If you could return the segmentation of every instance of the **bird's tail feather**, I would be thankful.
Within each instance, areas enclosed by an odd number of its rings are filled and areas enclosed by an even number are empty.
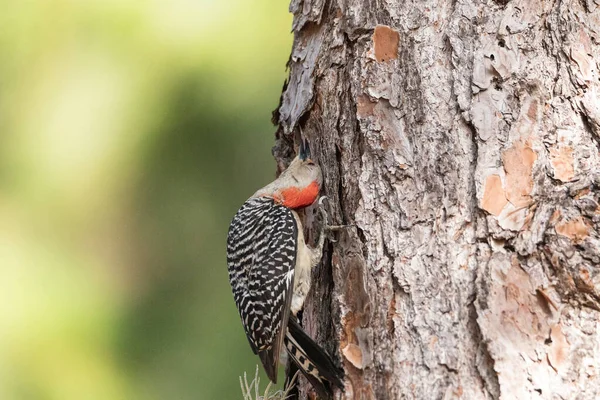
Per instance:
[[[305,333],[293,316],[288,323],[288,330],[284,342],[288,353],[299,369],[315,389],[320,397],[325,398],[330,398],[332,393],[331,386],[335,386],[343,390],[343,372],[335,366],[328,354]]]

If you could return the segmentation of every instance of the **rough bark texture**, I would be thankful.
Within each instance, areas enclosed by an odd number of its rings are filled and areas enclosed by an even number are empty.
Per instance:
[[[290,76],[274,119],[279,125],[275,155],[282,168],[290,158],[297,128],[301,127],[322,167],[332,223],[357,224],[328,245],[324,263],[313,273],[314,287],[307,301],[302,324],[333,354],[346,371],[346,392],[335,397],[345,399],[600,399],[600,87],[600,0],[560,1],[530,0],[499,1],[427,0],[292,0],[294,44],[289,66]],[[309,397],[309,386],[301,385],[301,398]],[[312,224],[314,209],[305,214],[308,227]]]

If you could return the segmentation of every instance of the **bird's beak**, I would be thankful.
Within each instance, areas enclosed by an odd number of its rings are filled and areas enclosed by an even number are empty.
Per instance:
[[[302,138],[301,141],[299,151],[299,156],[300,160],[305,161],[305,160],[311,158],[310,149],[308,142],[305,138]]]

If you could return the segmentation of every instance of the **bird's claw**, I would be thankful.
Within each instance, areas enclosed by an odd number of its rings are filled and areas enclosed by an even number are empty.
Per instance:
[[[325,230],[329,232],[335,232],[348,228],[357,226],[354,224],[349,224],[347,225],[329,225],[325,227]]]
[[[328,198],[325,194],[324,196],[321,196],[318,201],[318,204],[321,208],[323,205],[324,200],[328,200]]]
[[[327,196],[321,196],[318,201],[318,208],[322,218],[322,225],[326,227],[328,223],[328,217],[327,213],[323,204],[324,200],[328,200]]]
[[[321,215],[322,219],[322,233],[327,235],[326,236],[329,240],[334,243],[338,241],[333,237],[332,233],[339,231],[346,228],[355,226],[354,224],[348,225],[328,225],[328,215],[323,204],[325,200],[329,200],[327,196],[321,196],[318,201],[319,211]]]

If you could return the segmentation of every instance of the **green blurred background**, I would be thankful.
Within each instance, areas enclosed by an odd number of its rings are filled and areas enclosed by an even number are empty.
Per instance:
[[[287,0],[176,0],[162,1],[106,0],[0,1],[0,292],[0,399],[241,399],[238,377],[246,371],[252,375],[258,360],[251,352],[241,326],[228,283],[225,255],[226,230],[234,212],[251,193],[274,177],[275,164],[271,155],[275,128],[270,124],[271,112],[278,105],[292,40]]]

